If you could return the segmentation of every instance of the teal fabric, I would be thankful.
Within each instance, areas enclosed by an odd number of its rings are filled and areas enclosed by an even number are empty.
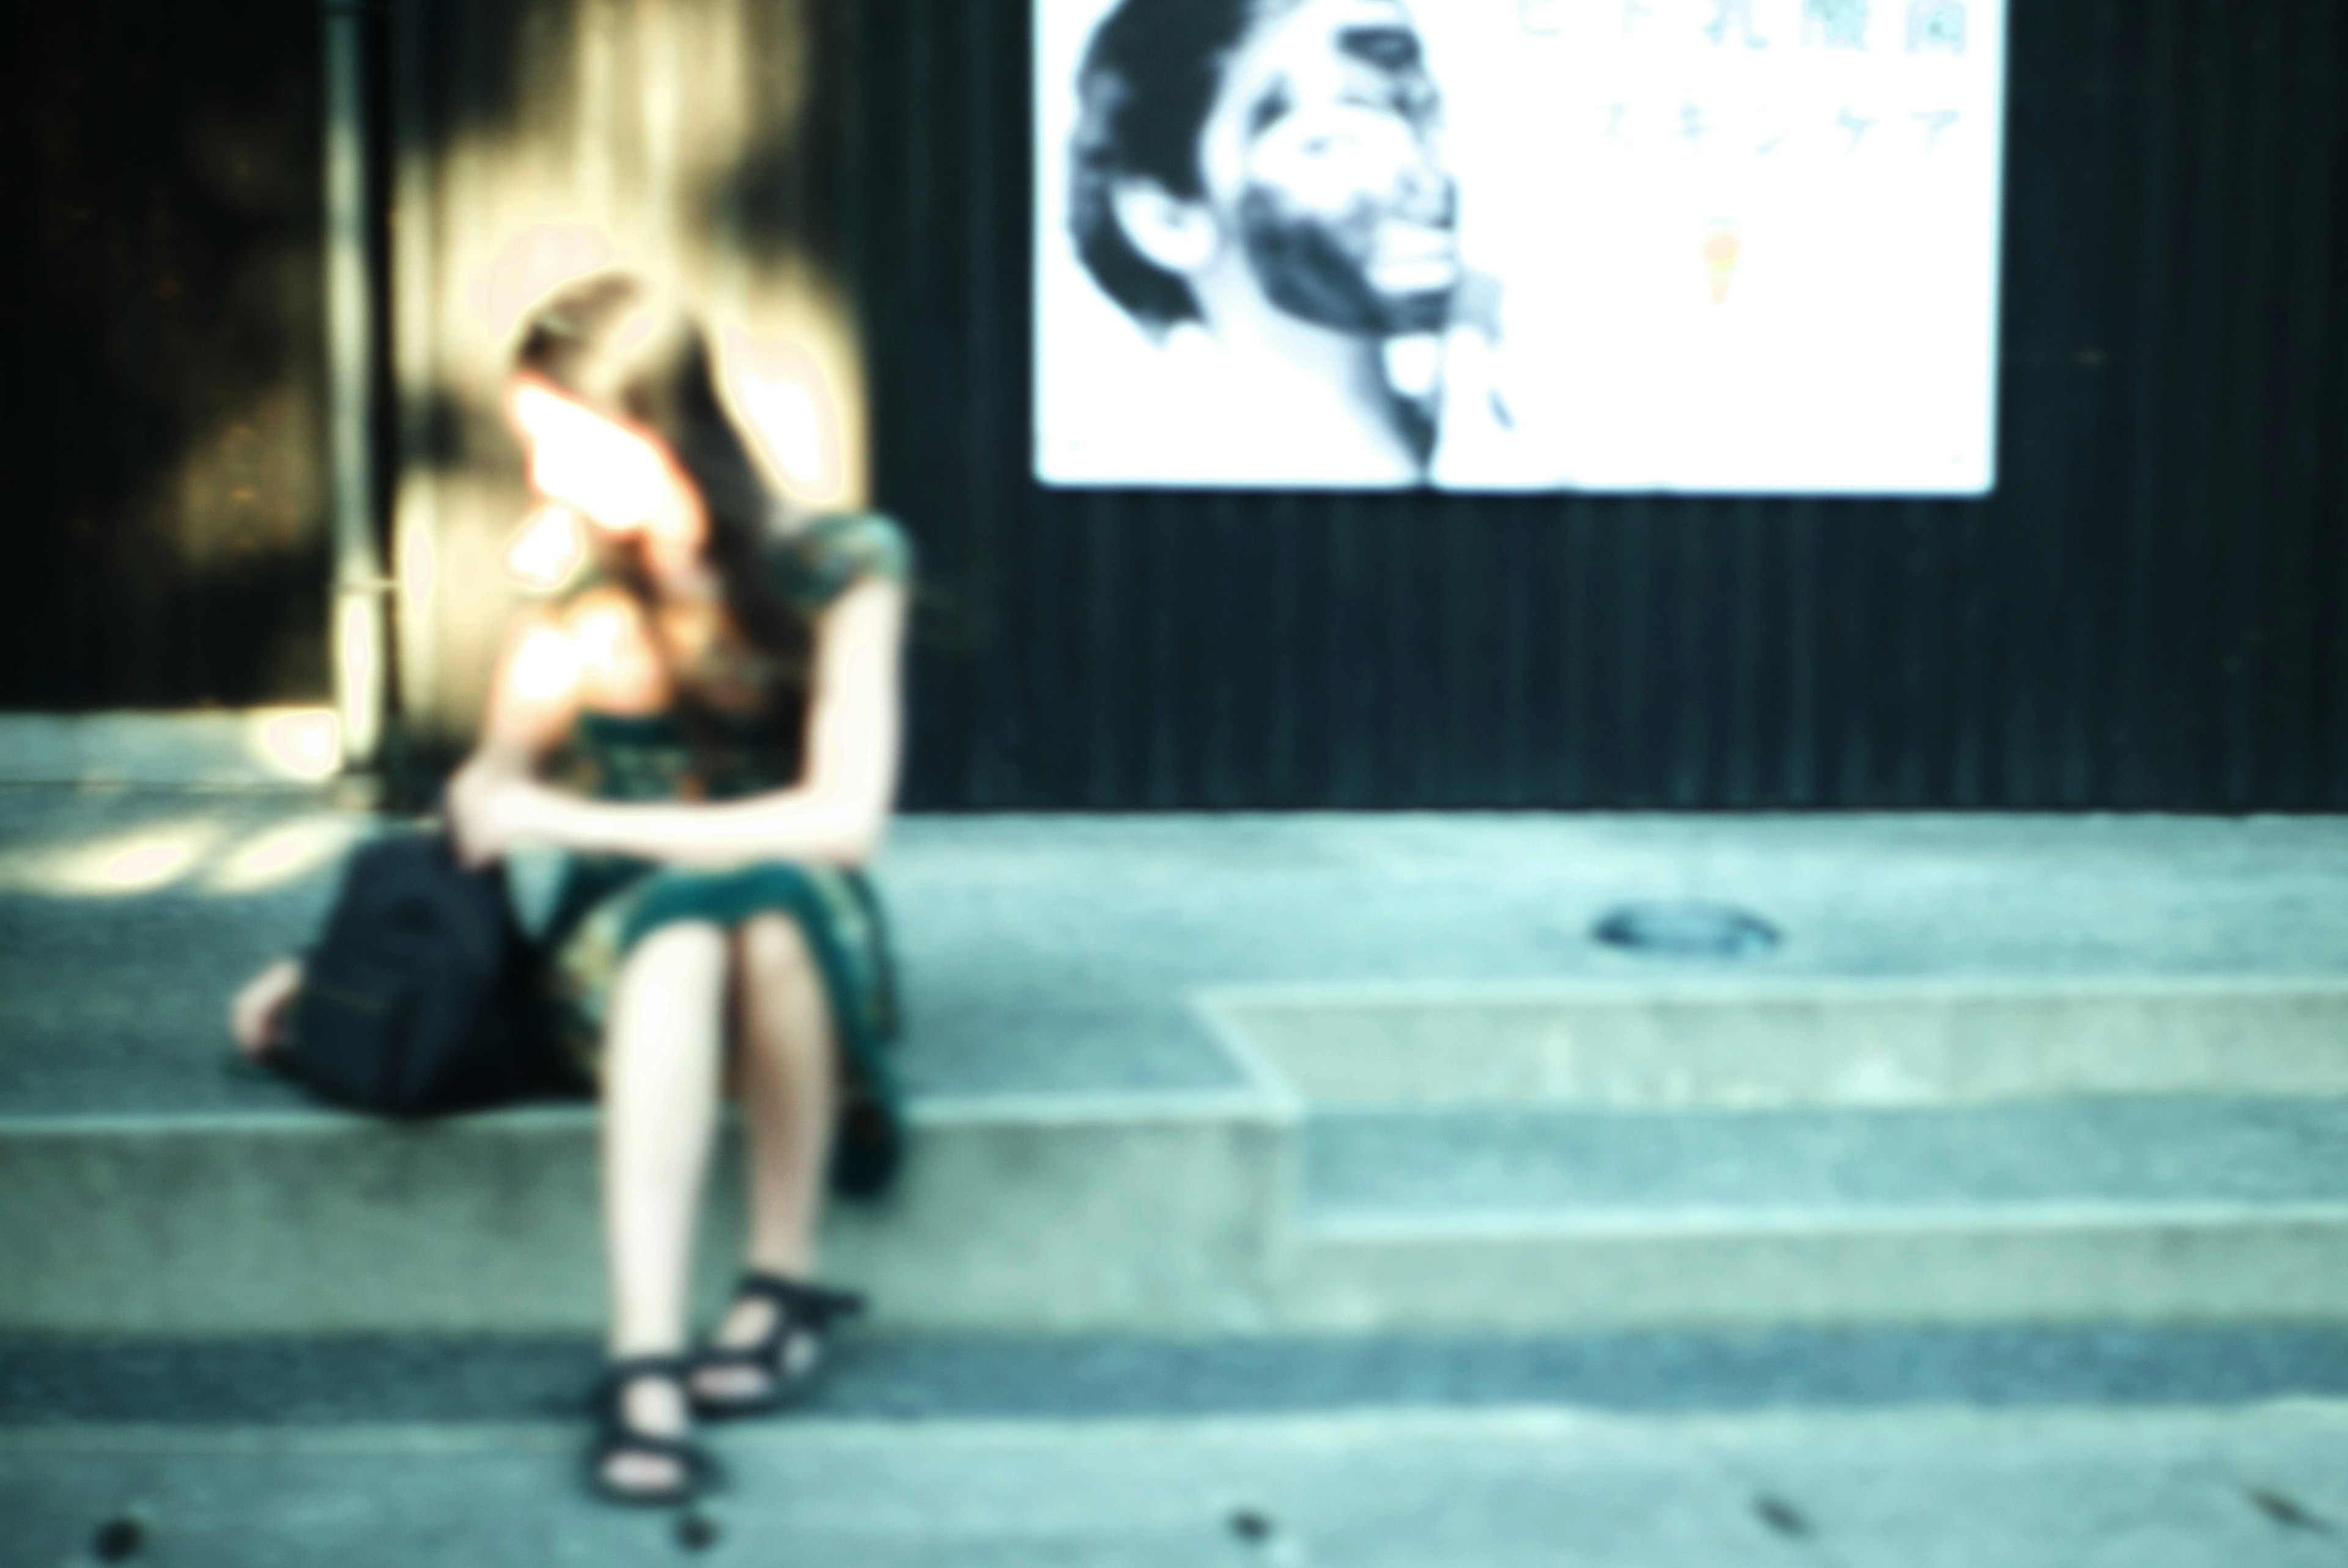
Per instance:
[[[557,779],[581,793],[605,800],[623,802],[672,801],[687,796],[713,800],[735,799],[782,786],[798,773],[798,737],[781,734],[774,723],[715,714],[704,716],[698,739],[674,714],[617,715],[587,712],[580,713],[551,771]]]
[[[850,1173],[850,1128],[892,1139],[902,1136],[901,1096],[888,1050],[901,1023],[894,960],[882,907],[868,878],[854,869],[770,861],[721,872],[695,871],[621,856],[571,857],[549,922],[549,996],[554,1030],[590,1075],[598,1073],[603,1023],[620,968],[637,942],[665,925],[699,920],[728,929],[767,911],[788,915],[800,929],[824,983],[843,1064],[843,1125],[833,1184],[846,1191],[870,1191]],[[784,786],[797,775],[799,750],[797,720],[705,718],[691,730],[673,713],[627,717],[585,712],[549,769],[551,781],[607,801],[734,799]],[[768,552],[776,589],[811,618],[857,582],[875,574],[901,581],[911,569],[911,553],[895,525],[871,513],[817,518]]]
[[[877,513],[831,513],[815,518],[775,545],[768,557],[772,582],[786,600],[808,614],[819,611],[856,582],[870,576],[905,583],[912,580],[914,562],[908,537],[890,519]]]
[[[844,1048],[865,1087],[895,1101],[894,1068],[880,1048],[896,1038],[900,1022],[892,953],[881,905],[868,879],[859,872],[768,861],[726,873],[698,873],[662,867],[644,878],[625,916],[620,937],[623,953],[664,925],[705,921],[729,929],[766,912],[785,913],[799,926],[824,981]]]

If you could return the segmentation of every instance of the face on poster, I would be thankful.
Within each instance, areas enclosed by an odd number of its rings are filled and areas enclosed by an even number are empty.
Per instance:
[[[1036,466],[1054,485],[1978,496],[1993,487],[2004,0],[1037,0]]]

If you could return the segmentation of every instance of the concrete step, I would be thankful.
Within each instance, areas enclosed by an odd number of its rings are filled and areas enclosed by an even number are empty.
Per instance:
[[[1353,1109],[1552,1103],[1630,1110],[1940,1106],[2092,1096],[2348,1096],[2348,976],[2161,973],[2150,954],[2140,970],[2086,974],[1759,976],[1671,973],[1532,982],[1323,984],[1209,988],[1198,1002],[1225,1040],[1317,1108]]]
[[[1274,1076],[1231,1091],[929,1099],[916,1103],[917,1157],[901,1190],[878,1208],[840,1210],[827,1238],[829,1272],[876,1293],[906,1328],[1214,1333],[1349,1329],[1558,1331],[1606,1326],[1861,1322],[2348,1322],[2348,1101],[2264,1098],[2092,1098],[1947,1108],[1629,1112],[1544,1102],[1394,1111],[1319,1110]],[[601,1320],[592,1108],[550,1106],[405,1128],[304,1108],[170,1117],[38,1116],[0,1121],[0,1248],[26,1265],[0,1295],[0,1329],[129,1333],[588,1329]],[[703,1292],[722,1290],[738,1186],[727,1145]]]
[[[1586,1559],[1663,1568],[1781,1560],[1847,1564],[2332,1563],[2348,1520],[2348,1330],[1863,1329],[1529,1337],[922,1336],[851,1324],[810,1399],[786,1419],[711,1430],[734,1484],[692,1516],[650,1515],[583,1504],[572,1481],[584,1434],[578,1401],[600,1358],[592,1337],[323,1337],[186,1339],[0,1338],[0,1564],[138,1560],[224,1568],[318,1563],[639,1563],[654,1553],[747,1552],[761,1563],[1543,1563]]]
[[[596,1193],[597,1128],[592,1108],[532,1107],[406,1126],[314,1110],[177,1116],[46,1116],[0,1120],[0,1255],[11,1261],[0,1295],[0,1330],[160,1334],[432,1330],[500,1332],[592,1329],[605,1318]],[[1286,1210],[1287,1115],[1266,1096],[1172,1094],[923,1102],[913,1108],[914,1153],[904,1179],[881,1204],[836,1207],[826,1238],[827,1273],[874,1294],[905,1327],[1236,1330],[1265,1322],[1262,1261]],[[741,1228],[738,1142],[726,1138],[714,1174],[699,1294],[714,1301],[726,1286]]]
[[[2071,1568],[2085,1563],[2291,1568],[2337,1562],[2348,1501],[2348,1409],[2322,1404],[2236,1409],[1796,1412],[1730,1417],[1629,1418],[1546,1409],[1123,1420],[787,1421],[715,1433],[731,1487],[692,1514],[592,1507],[579,1500],[577,1424],[46,1428],[0,1431],[0,1562],[46,1564],[129,1557],[201,1568],[277,1568],[326,1562],[363,1568],[428,1563],[617,1564],[711,1553],[780,1565],[855,1563],[884,1568],[1044,1568],[1103,1563],[1180,1568],[1249,1563],[1378,1568],[1458,1563],[1501,1568],[1593,1561],[1635,1568],[1714,1568],[1720,1563],[1831,1563],[1845,1568]]]
[[[152,786],[203,790],[279,790],[315,786],[334,776],[341,766],[339,731],[333,709],[315,706],[285,706],[248,710],[201,712],[122,712],[66,714],[0,713],[0,785]]]
[[[2348,1205],[2044,1206],[1990,1209],[1766,1211],[1360,1217],[1311,1225],[1290,1240],[1275,1287],[1284,1323],[1364,1332],[1428,1328],[1540,1333],[1615,1325],[1906,1323],[2175,1323],[2338,1322],[2348,1317]]]
[[[2348,1305],[2348,1100],[2338,1098],[2348,1046],[2348,987],[2320,978],[2117,976],[1697,979],[1677,983],[1263,988],[1210,992],[1200,1003],[1234,1050],[1301,1100],[1300,1209],[1272,1290],[1284,1322],[1322,1327],[1559,1330],[1653,1323],[2336,1320]]]
[[[909,821],[880,869],[905,947],[917,1155],[905,1187],[879,1210],[839,1214],[827,1263],[908,1331],[1222,1334],[1390,1330],[1529,1332],[1643,1324],[2343,1321],[2347,1273],[2331,1130],[2348,1087],[2348,921],[2332,915],[2348,845],[2339,823],[1318,818]],[[338,852],[369,824],[296,794],[18,785],[0,791],[0,1330],[183,1335],[335,1331],[590,1332],[602,1319],[591,1111],[552,1106],[405,1129],[334,1114],[219,1072],[218,1006],[242,972],[314,923]],[[1759,968],[1635,961],[1588,939],[1591,918],[1619,898],[1667,895],[1748,902],[1788,933]],[[721,1284],[736,1182],[722,1172],[705,1288]]]
[[[964,1334],[909,1332],[883,1315],[843,1326],[824,1374],[794,1413],[808,1419],[1014,1421],[1205,1419],[1360,1411],[1566,1408],[1634,1416],[1753,1413],[1786,1409],[2227,1408],[2348,1398],[2348,1328],[2338,1327],[2127,1327],[2119,1326],[1959,1327],[1858,1327],[1530,1334],[1302,1335]],[[328,1335],[163,1337],[76,1335],[0,1337],[0,1428],[479,1425],[575,1418],[602,1355],[596,1335]]]
[[[2348,1317],[2348,1102],[2178,1100],[1916,1111],[1652,1114],[1545,1110],[1339,1114],[1309,1119],[1303,1132],[1303,1208],[1281,1298],[1296,1321],[1552,1330],[1607,1323],[1869,1320],[2157,1322]]]
[[[1309,1116],[1303,1129],[1303,1196],[1306,1219],[1468,1214],[1643,1214],[1988,1208],[2085,1204],[2167,1206],[2348,1204],[2348,1101],[2146,1100],[1858,1112],[1836,1110],[1665,1113],[1513,1108],[1426,1112],[1338,1112]]]

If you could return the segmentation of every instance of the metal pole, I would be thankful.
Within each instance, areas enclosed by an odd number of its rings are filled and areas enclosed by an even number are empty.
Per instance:
[[[326,0],[323,6],[325,144],[325,290],[334,579],[330,608],[335,698],[344,766],[352,772],[371,769],[379,759],[386,704],[386,580],[377,516],[376,426],[378,261],[374,245],[366,72],[370,6],[356,0]]]

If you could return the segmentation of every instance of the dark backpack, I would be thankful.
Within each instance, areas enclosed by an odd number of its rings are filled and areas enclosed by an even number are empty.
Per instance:
[[[324,1098],[356,1109],[405,1118],[483,1107],[570,1089],[555,1053],[530,1023],[531,955],[510,913],[500,866],[469,870],[458,864],[445,834],[405,831],[368,843],[352,854],[320,941],[305,958],[303,984],[294,1002],[289,1041],[275,1056],[277,1065]]]

